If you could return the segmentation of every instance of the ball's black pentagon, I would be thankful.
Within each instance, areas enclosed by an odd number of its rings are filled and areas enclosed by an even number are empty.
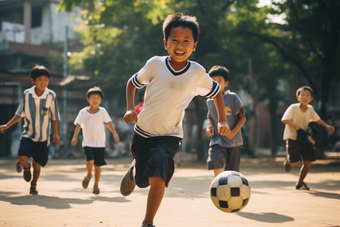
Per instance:
[[[236,210],[232,210],[231,213],[234,213],[240,211],[240,209],[234,209]]]
[[[219,204],[221,208],[228,208],[228,202],[226,201],[221,201],[220,199]]]
[[[237,172],[232,172],[232,175],[239,176],[241,175]]]
[[[217,193],[217,188],[211,188],[211,196],[212,196],[216,197]]]
[[[242,183],[245,185],[249,186],[247,179],[246,179],[243,177],[241,177]]]
[[[240,196],[240,189],[238,188],[232,188],[230,189],[231,195],[232,196]]]
[[[248,204],[249,200],[249,198],[248,198],[244,200],[243,199],[242,207],[246,206]]]
[[[220,178],[219,181],[219,185],[227,185],[228,181],[228,177],[222,177],[224,178]]]

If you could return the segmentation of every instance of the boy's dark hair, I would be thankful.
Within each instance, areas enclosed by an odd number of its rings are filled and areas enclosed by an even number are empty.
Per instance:
[[[101,87],[96,86],[92,88],[91,88],[87,91],[86,96],[88,98],[93,94],[97,94],[101,96],[102,99],[104,95],[101,89],[99,88]]]
[[[49,70],[45,67],[41,65],[37,65],[33,67],[30,72],[29,76],[34,80],[40,76],[48,76],[46,77],[50,78],[50,74]]]
[[[179,27],[185,27],[191,29],[193,34],[194,42],[196,42],[198,38],[199,26],[198,21],[197,23],[197,18],[194,16],[185,15],[181,13],[172,13],[167,16],[164,21],[162,27],[164,39],[167,41],[170,35],[170,32],[172,28]]]
[[[210,77],[217,76],[222,76],[225,80],[227,83],[229,76],[229,71],[226,67],[222,66],[221,66],[216,65],[214,66],[210,69],[208,73]]]
[[[303,86],[299,88],[298,88],[296,92],[296,96],[300,96],[298,95],[304,90],[310,91],[312,98],[313,96],[313,90],[308,86]]]

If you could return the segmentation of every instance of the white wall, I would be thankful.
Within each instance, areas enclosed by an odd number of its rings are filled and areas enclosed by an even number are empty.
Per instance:
[[[42,23],[41,27],[31,28],[31,44],[36,45],[40,45],[44,43],[59,43],[64,42],[65,38],[65,26],[67,25],[69,26],[68,33],[68,39],[71,40],[77,39],[76,35],[72,28],[74,26],[79,24],[74,21],[74,17],[75,18],[80,16],[81,9],[79,7],[75,7],[72,12],[61,12],[57,11],[58,4],[54,3],[49,4],[45,4],[42,11]]]

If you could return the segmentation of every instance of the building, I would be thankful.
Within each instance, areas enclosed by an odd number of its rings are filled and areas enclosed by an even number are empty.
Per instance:
[[[37,64],[46,66],[50,71],[52,76],[49,87],[57,93],[58,100],[62,121],[59,125],[59,133],[62,141],[68,140],[67,135],[67,126],[79,109],[86,105],[85,93],[88,88],[100,84],[101,80],[94,80],[88,77],[82,76],[66,76],[67,72],[63,66],[63,53],[67,49],[71,51],[79,51],[83,48],[72,28],[77,25],[74,18],[80,17],[82,8],[76,6],[72,12],[60,12],[56,10],[60,0],[11,0],[9,1],[0,1],[0,110],[0,124],[4,124],[13,117],[24,90],[32,86],[28,76],[32,67]],[[18,139],[22,130],[22,123],[20,122],[15,126],[11,127],[6,133],[0,136],[0,156],[16,156],[16,144],[14,144]],[[68,44],[66,49],[64,46],[66,39]]]

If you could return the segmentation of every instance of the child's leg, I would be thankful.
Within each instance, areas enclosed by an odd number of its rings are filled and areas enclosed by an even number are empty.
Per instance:
[[[163,198],[165,189],[165,183],[164,179],[160,176],[156,177],[149,177],[150,187],[150,188],[148,196],[146,212],[145,219],[143,220],[142,225],[144,225],[149,222],[153,223],[154,218]]]
[[[33,178],[31,183],[32,185],[36,185],[38,180],[40,176],[41,171],[41,167],[38,163],[33,160]]]
[[[215,169],[213,170],[214,172],[215,177],[216,176],[222,172],[223,170],[223,168],[218,168],[220,169]]]
[[[18,156],[19,160],[21,164],[24,168],[28,168],[29,166],[29,164],[27,156]]]
[[[96,165],[94,165],[95,175],[95,179],[94,186],[97,186],[98,187],[99,182],[101,174],[101,167]]]
[[[301,184],[304,180],[310,169],[312,162],[310,161],[304,160],[303,164],[300,170],[299,176],[299,180],[298,180],[297,184]]]
[[[92,169],[94,165],[94,160],[90,160],[88,161],[87,161],[86,165],[87,171],[87,175],[90,179],[92,176]]]

